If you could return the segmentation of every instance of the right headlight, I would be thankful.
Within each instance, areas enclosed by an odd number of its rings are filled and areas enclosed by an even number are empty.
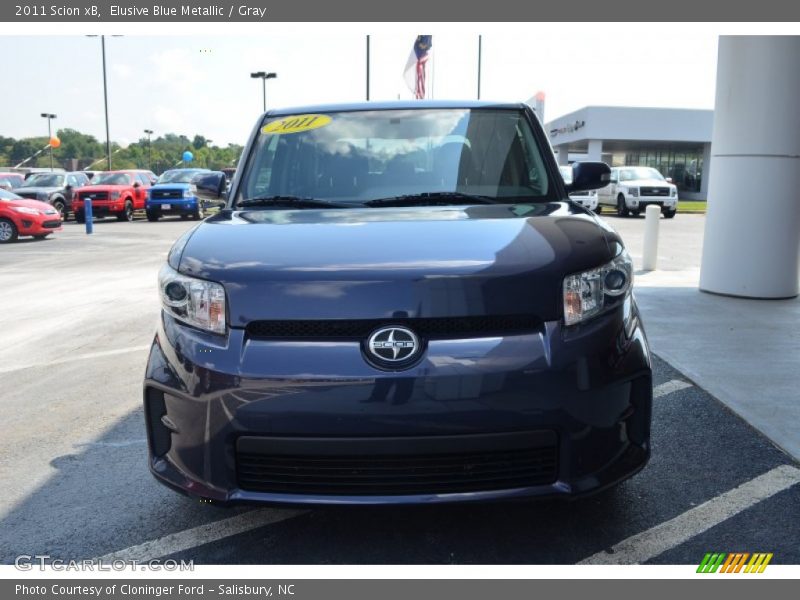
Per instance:
[[[163,309],[172,315],[177,319],[190,325],[213,333],[222,334],[226,333],[226,316],[225,293],[223,286],[217,283],[185,276],[165,264],[159,272],[158,281],[159,291]]]
[[[633,270],[632,261],[627,251],[623,250],[617,257],[603,266],[567,276],[563,282],[563,295],[564,321],[567,326],[576,324],[591,318],[601,313],[606,305],[615,299],[626,294],[631,290],[633,282]]]

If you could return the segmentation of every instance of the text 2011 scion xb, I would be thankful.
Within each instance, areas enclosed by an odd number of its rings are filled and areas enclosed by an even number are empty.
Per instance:
[[[162,311],[146,372],[144,397],[151,472],[164,484],[207,502],[241,502],[387,504],[490,500],[544,496],[575,497],[601,489],[635,474],[649,459],[652,388],[649,350],[632,292],[632,263],[619,236],[592,213],[569,200],[568,193],[605,186],[610,169],[603,163],[576,164],[570,186],[565,186],[538,120],[523,104],[415,101],[274,110],[263,115],[249,140],[223,210],[194,227],[175,243],[158,277]],[[225,194],[224,174],[212,173],[195,182],[199,196],[213,200]]]

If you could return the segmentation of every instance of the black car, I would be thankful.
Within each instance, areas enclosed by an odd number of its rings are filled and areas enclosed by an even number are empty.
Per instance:
[[[21,186],[15,189],[14,193],[22,197],[49,203],[57,210],[65,221],[72,211],[72,201],[75,196],[75,191],[82,186],[89,185],[89,178],[82,172],[40,172],[29,175]]]
[[[552,496],[571,498],[598,491],[635,474],[649,458],[652,391],[649,349],[632,292],[633,267],[619,235],[591,212],[568,200],[568,193],[605,186],[610,170],[604,163],[576,163],[569,186],[564,184],[537,117],[523,104],[415,101],[275,110],[262,115],[248,143],[225,208],[185,233],[174,245],[158,277],[162,309],[143,384],[151,471],[162,483],[208,503],[379,504],[455,502]],[[199,197],[213,201],[224,195],[224,174],[210,172],[194,182]]]

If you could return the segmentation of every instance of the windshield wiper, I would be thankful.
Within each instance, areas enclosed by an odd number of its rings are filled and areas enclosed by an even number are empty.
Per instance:
[[[488,196],[469,194],[458,192],[426,192],[426,193],[402,195],[391,197],[372,200],[364,203],[367,206],[415,206],[438,205],[460,205],[483,204],[499,204],[498,200]]]
[[[317,208],[347,208],[352,206],[352,204],[335,203],[323,200],[319,200],[309,197],[301,197],[289,195],[277,195],[273,196],[268,196],[252,198],[239,201],[234,208],[267,207],[290,208],[294,209]]]

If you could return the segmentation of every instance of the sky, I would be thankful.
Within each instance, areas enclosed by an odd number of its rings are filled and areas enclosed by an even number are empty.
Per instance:
[[[262,108],[261,81],[249,78],[250,71],[275,71],[279,78],[267,82],[267,107],[365,100],[365,35],[349,31],[330,32],[317,28],[308,33],[299,28],[265,35],[129,35],[106,38],[111,139],[123,143],[139,140],[143,130],[210,137],[214,145],[244,144]],[[540,90],[546,93],[546,121],[588,105],[713,108],[717,47],[717,34],[659,28],[654,34],[639,24],[629,24],[630,31],[604,25],[572,34],[564,24],[542,24],[527,31],[522,27],[483,34],[482,99],[523,102]],[[80,36],[0,36],[0,57],[14,57],[0,68],[5,83],[0,94],[0,135],[16,137],[47,135],[42,112],[56,113],[54,128],[69,127],[105,139],[100,38]],[[448,28],[443,34],[433,30],[432,94],[437,99],[473,99],[477,90],[477,35]],[[371,100],[411,98],[402,72],[420,27],[400,25],[390,33],[371,34]]]

